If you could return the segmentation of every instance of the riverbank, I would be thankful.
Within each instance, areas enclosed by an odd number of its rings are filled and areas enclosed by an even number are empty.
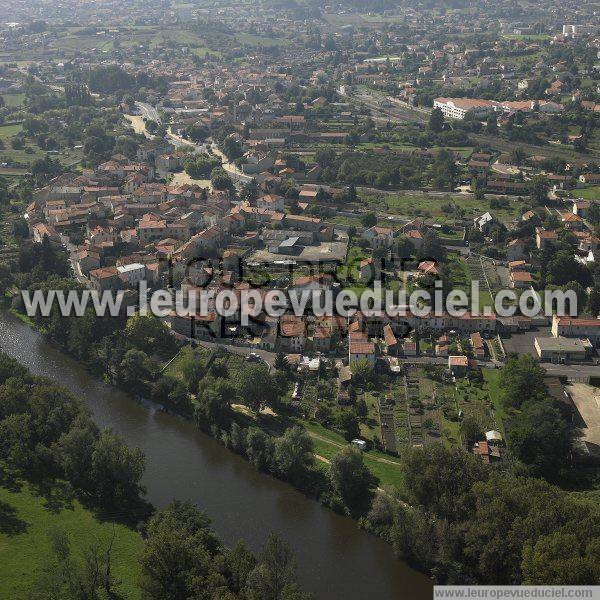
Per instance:
[[[255,551],[263,545],[270,531],[276,531],[289,542],[297,556],[301,585],[319,598],[340,598],[361,600],[366,597],[425,600],[431,597],[432,582],[393,557],[392,549],[383,541],[359,529],[354,521],[336,514],[307,498],[286,484],[256,471],[250,464],[196,429],[190,422],[159,412],[149,411],[121,392],[90,376],[80,365],[51,346],[39,334],[6,312],[0,312],[0,347],[36,374],[55,379],[83,398],[100,426],[110,426],[132,446],[140,447],[149,460],[143,482],[148,490],[148,500],[158,507],[166,506],[175,496],[195,502],[213,519],[215,529],[228,545],[243,537]]]

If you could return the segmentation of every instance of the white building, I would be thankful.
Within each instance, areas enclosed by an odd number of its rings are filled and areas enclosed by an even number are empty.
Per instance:
[[[485,100],[465,98],[449,98],[439,97],[434,100],[434,108],[440,108],[445,117],[459,120],[463,120],[468,113],[483,117],[494,111],[494,103],[489,100]]]
[[[146,278],[146,269],[145,265],[138,263],[134,263],[126,265],[116,267],[120,277],[126,281],[130,286],[135,287],[138,283]]]

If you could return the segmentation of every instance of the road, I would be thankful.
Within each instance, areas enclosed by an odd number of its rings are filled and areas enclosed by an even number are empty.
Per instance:
[[[138,109],[143,117],[149,120],[154,121],[158,124],[160,124],[161,120],[158,112],[156,108],[150,104],[136,101],[135,104]]]
[[[224,153],[218,148],[217,144],[213,142],[211,146],[214,155],[220,158],[222,162],[222,167],[231,177],[236,183],[247,183],[252,181],[253,177],[245,174],[232,162],[231,163]]]

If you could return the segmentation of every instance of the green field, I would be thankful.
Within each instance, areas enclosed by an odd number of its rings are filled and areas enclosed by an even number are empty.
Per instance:
[[[427,213],[433,217],[443,217],[452,216],[452,213],[446,213],[441,209],[445,205],[452,204],[463,211],[467,217],[478,216],[487,211],[491,211],[497,217],[501,219],[510,219],[516,215],[520,207],[518,202],[511,201],[508,208],[498,209],[491,209],[489,199],[479,200],[471,196],[459,196],[455,195],[433,196],[425,194],[405,194],[399,192],[395,194],[376,195],[368,194],[362,196],[363,201],[382,210],[404,215],[423,214]]]
[[[25,97],[25,93],[19,93],[17,94],[3,94],[2,96],[5,102],[5,106],[10,108],[15,107],[21,106],[23,104]]]
[[[402,491],[404,487],[404,475],[400,459],[376,450],[370,450],[363,454],[365,466],[379,479],[379,486],[391,485]],[[300,424],[308,430],[311,435],[316,454],[330,460],[343,449],[349,445],[342,435],[327,429],[319,424],[311,421],[299,420]]]
[[[600,186],[594,186],[587,188],[574,190],[573,195],[587,200],[600,200]]]
[[[113,573],[121,583],[119,587],[120,597],[127,599],[136,599],[141,596],[136,584],[139,574],[138,558],[143,544],[139,534],[121,525],[99,521],[76,501],[64,502],[58,487],[53,488],[50,500],[37,494],[26,484],[17,492],[0,487],[0,597],[15,600],[25,599],[30,586],[51,556],[51,544],[48,532],[55,530],[65,531],[70,539],[74,560],[81,561],[85,550],[97,540],[103,547],[111,540],[114,530],[113,559]]]
[[[4,125],[0,126],[0,138],[4,140],[8,138],[12,138],[23,130],[22,124],[18,123],[19,124],[14,124]]]

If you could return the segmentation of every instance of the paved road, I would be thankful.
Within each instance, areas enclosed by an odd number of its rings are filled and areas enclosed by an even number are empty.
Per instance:
[[[160,124],[161,120],[158,112],[156,108],[150,104],[136,101],[135,104],[142,116],[149,120],[155,121],[156,123]]]

